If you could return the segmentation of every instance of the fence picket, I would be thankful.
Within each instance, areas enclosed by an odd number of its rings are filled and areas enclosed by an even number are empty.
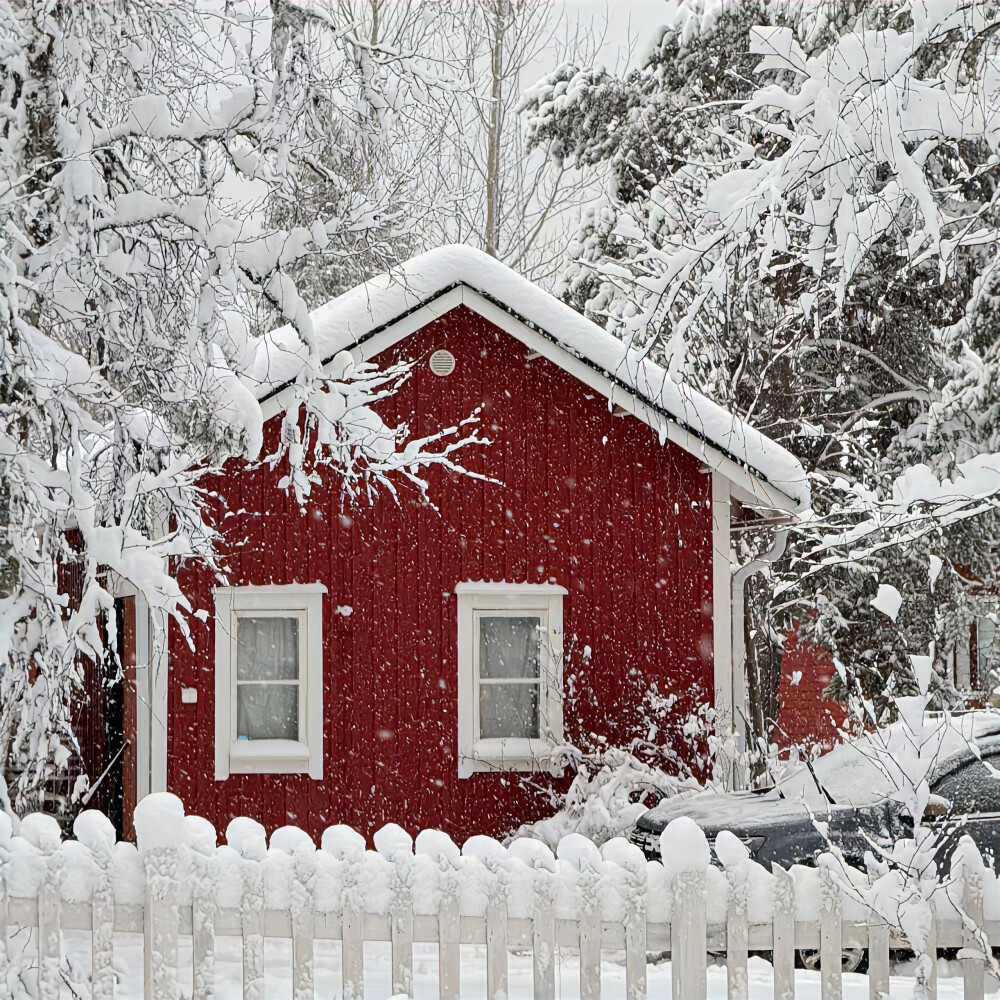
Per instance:
[[[749,934],[747,906],[749,888],[745,862],[734,865],[726,871],[729,882],[729,893],[727,913],[727,934],[726,938],[727,958],[727,984],[729,1000],[748,1000],[748,968]]]
[[[412,991],[412,952],[413,918],[412,906],[406,901],[393,907],[391,914],[392,994],[410,995]]]
[[[682,870],[677,873],[674,885],[673,911],[670,932],[672,968],[672,994],[675,1000],[689,1000],[696,997],[704,997],[707,992],[707,967],[706,958],[707,944],[706,901],[705,897],[706,879],[704,870]]]
[[[873,918],[868,927],[869,964],[869,1000],[878,1000],[889,995],[889,974],[890,970],[889,959],[890,929],[888,924]]]
[[[96,870],[92,903],[92,1000],[112,1000],[114,993],[113,949],[115,904],[110,871],[111,859],[109,850],[94,850],[94,859]]]
[[[442,894],[438,918],[439,960],[439,1000],[458,1000],[460,993],[460,920],[459,899],[454,891],[447,891]]]
[[[45,869],[38,895],[38,1000],[58,1000],[60,988],[60,972],[61,950],[59,867],[60,857],[51,854],[45,858]]]
[[[191,860],[192,868],[192,1000],[214,1000],[215,914],[216,910],[214,878],[212,873],[211,858],[192,852]]]
[[[938,996],[937,985],[937,924],[936,919],[932,917],[926,947],[927,953],[931,958],[929,977],[927,984],[926,995],[929,1000],[933,1000]]]
[[[171,847],[157,847],[146,852],[143,859],[146,878],[145,943],[145,988],[147,1000],[175,1000],[179,992],[177,961],[179,918],[178,901],[180,884],[177,875],[179,868],[179,849]]]
[[[829,868],[824,866],[819,869],[821,893],[820,928],[821,995],[823,1000],[840,1000],[842,993],[842,967],[843,960],[841,906],[841,890]]]
[[[312,897],[300,883],[296,883],[296,897],[292,912],[293,1000],[313,1000],[315,994],[314,983],[314,927],[315,917]]]
[[[250,861],[245,861],[242,865],[241,925],[243,970],[243,1000],[264,1000],[265,993],[264,974],[264,889],[263,873],[260,865]]]
[[[795,1000],[795,906],[794,883],[790,873],[778,865],[774,865],[775,891],[773,926],[773,956],[774,994],[775,1000]]]
[[[601,992],[601,943],[602,931],[600,911],[594,906],[584,908],[580,915],[579,926],[580,956],[580,1000],[600,1000]]]
[[[342,971],[344,1000],[363,1000],[364,994],[364,932],[363,915],[352,902],[344,906],[342,924]]]
[[[646,969],[646,913],[636,900],[625,917],[626,975],[626,1000],[645,1000],[647,992]]]
[[[964,989],[964,1000],[983,1000],[985,983],[985,958],[978,930],[983,925],[984,905],[984,882],[982,870],[974,870],[966,863],[963,867],[963,907],[964,911],[963,930],[963,948],[972,955],[963,959]]]
[[[495,895],[488,902],[486,914],[486,964],[487,996],[488,1000],[507,1000],[508,982],[507,926],[507,908],[505,899]]]
[[[535,911],[532,928],[534,1000],[555,1000],[556,965],[555,925],[551,900],[539,897]]]

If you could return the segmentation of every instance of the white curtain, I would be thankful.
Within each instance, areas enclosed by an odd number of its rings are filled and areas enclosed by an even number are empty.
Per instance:
[[[240,617],[237,621],[237,740],[278,739],[299,740],[298,682],[299,668],[299,623],[297,618],[283,617]]]
[[[291,617],[238,617],[237,622],[237,681],[291,680],[298,678],[299,650],[298,619]]]
[[[480,675],[479,710],[480,721],[479,738],[539,738],[539,722],[540,656],[542,636],[540,631],[541,619],[537,616],[480,616],[479,621],[479,665]],[[520,679],[521,683],[495,683],[501,679]]]
[[[541,619],[537,616],[481,616],[479,620],[480,628],[480,677],[485,678],[535,678],[539,676],[540,645],[541,637],[539,629]]]

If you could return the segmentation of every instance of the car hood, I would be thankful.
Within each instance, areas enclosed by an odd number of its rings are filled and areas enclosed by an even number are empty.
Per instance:
[[[736,792],[724,793],[708,790],[691,795],[682,795],[664,801],[638,818],[637,826],[644,831],[659,832],[673,819],[683,816],[691,818],[709,835],[725,829],[737,834],[756,831],[770,824],[785,824],[797,822],[811,825],[813,817],[822,818],[831,810],[844,807],[828,806],[804,799],[781,798],[770,789],[765,792]]]

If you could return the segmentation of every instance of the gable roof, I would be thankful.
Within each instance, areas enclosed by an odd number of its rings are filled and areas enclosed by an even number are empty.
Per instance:
[[[324,365],[345,349],[366,361],[455,307],[465,305],[594,388],[659,431],[661,441],[671,439],[730,480],[743,500],[799,515],[810,507],[810,492],[804,468],[790,452],[688,385],[674,380],[666,370],[494,258],[469,246],[453,245],[432,250],[333,299],[310,315]],[[306,352],[297,333],[285,326],[260,339],[251,373],[267,419],[282,410],[291,384],[306,363]]]

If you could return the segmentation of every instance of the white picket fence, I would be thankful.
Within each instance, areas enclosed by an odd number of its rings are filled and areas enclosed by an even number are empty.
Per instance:
[[[647,996],[647,955],[671,952],[673,997],[694,1000],[707,996],[707,954],[726,954],[730,998],[748,997],[748,952],[771,953],[776,999],[795,997],[795,949],[820,950],[823,1000],[841,997],[843,948],[868,948],[871,997],[889,995],[889,950],[906,944],[858,898],[860,890],[833,866],[764,871],[730,837],[724,871],[711,866],[705,839],[693,825],[672,824],[663,842],[666,864],[646,861],[637,847],[618,839],[599,849],[578,835],[565,838],[555,855],[540,843],[521,839],[506,847],[483,836],[470,839],[461,851],[438,831],[426,831],[414,842],[396,826],[376,834],[376,851],[365,850],[363,839],[345,826],[328,829],[319,851],[304,832],[290,827],[274,833],[268,850],[261,827],[249,820],[236,821],[227,832],[228,846],[216,847],[215,832],[206,821],[186,816],[174,796],[156,794],[137,809],[138,846],[115,842],[110,823],[101,814],[87,813],[75,825],[76,840],[63,841],[53,820],[37,815],[24,818],[15,836],[0,822],[0,920],[5,964],[11,934],[33,928],[37,938],[39,1000],[59,998],[64,929],[91,932],[93,1000],[113,1000],[115,932],[144,933],[144,991],[150,1000],[176,1000],[180,995],[179,942],[190,936],[191,980],[183,991],[197,1000],[214,998],[216,938],[229,935],[242,941],[242,983],[244,1000],[264,1000],[264,939],[290,939],[294,1000],[314,1000],[314,941],[341,941],[342,996],[347,1000],[365,997],[364,942],[391,942],[391,991],[412,993],[414,942],[437,943],[439,995],[444,1000],[470,997],[459,948],[466,944],[486,945],[486,993],[490,1000],[507,1000],[509,951],[531,949],[535,998],[555,1000],[559,949],[578,951],[581,998],[599,1000],[603,952],[624,953],[627,1000]],[[929,950],[962,947],[966,998],[983,998],[986,965],[983,911],[985,890],[998,891],[995,875],[967,850],[949,887],[935,900]],[[992,939],[1000,941],[1000,924],[984,926]]]

